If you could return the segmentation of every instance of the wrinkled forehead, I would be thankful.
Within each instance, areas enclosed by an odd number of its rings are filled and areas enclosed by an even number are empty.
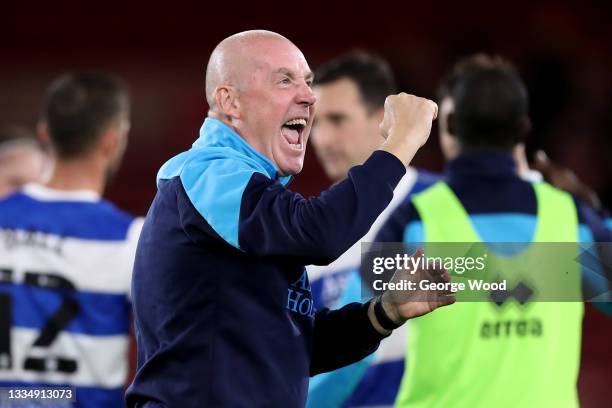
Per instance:
[[[261,75],[270,76],[277,74],[288,74],[295,77],[311,77],[312,73],[308,64],[302,52],[293,44],[285,40],[270,39],[259,43],[253,47],[250,53],[252,58],[251,69],[257,72]]]

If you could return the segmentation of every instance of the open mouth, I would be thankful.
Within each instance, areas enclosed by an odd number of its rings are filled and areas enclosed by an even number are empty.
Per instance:
[[[289,146],[297,150],[301,150],[303,147],[303,142],[302,133],[307,124],[307,120],[303,118],[295,118],[297,119],[292,119],[284,123],[281,129],[281,133],[288,142]]]

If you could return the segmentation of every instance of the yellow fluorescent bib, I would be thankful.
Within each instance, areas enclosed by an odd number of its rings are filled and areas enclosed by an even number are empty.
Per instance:
[[[523,281],[536,292],[532,301],[522,305],[512,298],[499,305],[485,298],[478,302],[460,302],[409,322],[406,368],[396,402],[397,406],[432,408],[446,407],[578,407],[576,386],[579,364],[583,304],[579,302],[537,302],[538,298],[580,299],[581,282],[579,263],[566,261],[578,257],[578,245],[562,244],[563,250],[546,256],[546,250],[529,246],[514,257],[493,256],[487,260],[489,277],[492,269],[513,288]],[[475,230],[466,211],[450,188],[444,183],[439,183],[412,198],[422,221],[425,241],[429,243],[466,243],[466,249],[484,245]],[[538,204],[537,225],[532,242],[576,243],[578,238],[578,223],[577,212],[571,196],[544,183],[533,184]],[[425,247],[426,256],[448,256],[448,246],[431,244]],[[467,281],[471,275],[453,276],[453,282]],[[555,294],[545,292],[552,287]],[[544,255],[547,267],[542,267]],[[556,286],[550,282],[562,282]]]

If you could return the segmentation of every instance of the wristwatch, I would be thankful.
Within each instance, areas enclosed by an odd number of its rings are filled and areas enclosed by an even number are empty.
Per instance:
[[[374,314],[380,325],[383,329],[388,330],[393,330],[401,326],[401,324],[398,324],[388,317],[382,305],[382,301],[381,296],[377,296],[374,300]]]

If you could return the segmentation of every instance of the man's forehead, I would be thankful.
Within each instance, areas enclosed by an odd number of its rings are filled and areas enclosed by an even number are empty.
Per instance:
[[[281,76],[287,76],[290,78],[302,78],[306,80],[311,80],[315,77],[313,73],[305,62],[303,64],[293,60],[280,60],[272,58],[263,58],[258,61],[253,70],[259,71],[265,78]]]
[[[313,72],[309,69],[307,65],[304,67],[286,67],[282,66],[276,69],[272,69],[272,74],[294,76],[303,76],[308,79],[312,79],[314,76]]]
[[[37,147],[27,142],[22,143],[24,144],[17,144],[7,147],[3,149],[0,148],[0,153],[1,163],[9,160],[13,160],[17,161],[24,157],[35,156],[41,155],[42,157],[42,153]]]
[[[33,169],[32,168],[32,164],[43,160],[42,153],[31,150],[18,150],[4,155],[0,164],[0,172],[14,174]]]
[[[348,106],[361,105],[365,106],[362,96],[355,81],[349,78],[341,78],[331,82],[316,85],[313,89],[314,92],[317,97],[318,109],[323,109],[323,106],[327,106],[337,108],[343,108]]]
[[[305,75],[311,73],[311,71],[305,58],[301,51],[295,45],[284,39],[271,39],[261,42],[251,49],[251,54],[254,59],[258,61],[260,66],[264,67],[270,71],[275,73],[281,70],[286,70],[280,73],[289,73]]]

